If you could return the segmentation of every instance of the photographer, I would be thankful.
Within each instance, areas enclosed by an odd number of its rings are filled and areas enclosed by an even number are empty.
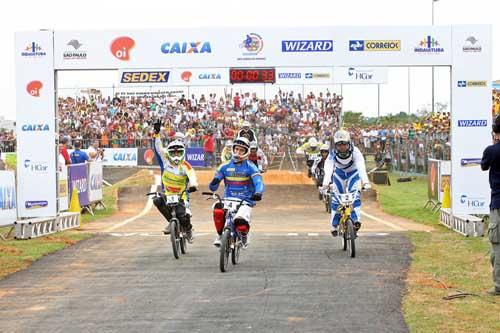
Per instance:
[[[92,145],[89,146],[87,150],[88,152],[89,157],[91,161],[102,161],[104,158],[104,149],[102,148],[100,148],[100,144],[99,140],[94,140]]]
[[[500,231],[499,227],[500,221],[500,116],[497,116],[493,125],[493,138],[494,144],[487,147],[484,151],[481,163],[481,169],[484,171],[489,170],[489,181],[491,190],[490,219],[488,230],[488,236],[492,246],[491,251],[491,262],[493,269],[493,277],[494,287],[487,292],[492,295],[500,296]]]

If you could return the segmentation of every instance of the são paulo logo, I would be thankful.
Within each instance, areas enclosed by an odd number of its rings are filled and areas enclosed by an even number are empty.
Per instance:
[[[122,61],[126,61],[130,60],[130,53],[132,49],[133,49],[135,45],[135,41],[131,38],[126,36],[122,36],[113,40],[110,47],[110,50],[113,56]]]
[[[23,51],[21,52],[21,56],[34,58],[35,57],[41,57],[46,56],[46,52],[42,49],[41,45],[35,42],[31,42],[31,43],[27,45]]]
[[[463,52],[480,52],[482,51],[482,47],[479,43],[478,39],[477,39],[473,36],[469,36],[465,41],[466,44],[463,47]]]
[[[165,54],[171,54],[175,53],[180,54],[209,53],[212,53],[211,43],[207,41],[196,41],[194,42],[166,42],[161,45],[161,52]]]
[[[27,84],[26,89],[28,93],[29,94],[34,97],[40,97],[40,90],[41,90],[43,86],[42,82],[35,80],[36,81],[32,81]]]
[[[444,52],[444,48],[442,47],[441,46],[437,39],[429,35],[419,42],[417,47],[414,48],[414,52],[422,54],[436,53],[440,53]]]
[[[63,59],[66,60],[85,60],[87,57],[87,52],[80,48],[84,45],[81,43],[76,39],[71,39],[66,45],[70,46],[73,48],[70,50],[64,51],[63,55]]]

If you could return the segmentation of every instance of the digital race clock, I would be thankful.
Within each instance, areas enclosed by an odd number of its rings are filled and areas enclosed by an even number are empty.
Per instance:
[[[230,84],[239,83],[275,83],[276,79],[275,72],[275,68],[229,68]]]

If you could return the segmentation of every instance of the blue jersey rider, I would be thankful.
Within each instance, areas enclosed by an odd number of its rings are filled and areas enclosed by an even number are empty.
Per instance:
[[[218,189],[220,183],[223,179],[225,187],[223,197],[226,198],[235,198],[243,200],[250,205],[241,205],[235,215],[234,220],[236,227],[242,236],[243,248],[248,247],[248,233],[250,229],[251,211],[256,201],[261,201],[264,190],[264,186],[261,175],[256,165],[248,160],[250,149],[250,143],[248,139],[244,137],[240,137],[234,140],[232,147],[232,151],[233,155],[230,161],[218,167],[214,177],[209,185],[209,189],[214,192]],[[214,242],[214,246],[220,246],[220,236],[223,230],[225,221],[224,216],[223,209],[218,202],[214,207],[214,222],[216,229],[218,235]]]
[[[332,182],[332,191],[337,194],[342,193],[347,193],[357,189],[361,190],[361,183],[364,189],[369,189],[370,185],[366,170],[364,157],[358,148],[353,146],[348,132],[344,130],[338,130],[334,136],[334,147],[333,151],[325,162],[324,169],[325,172],[323,182],[323,187],[327,187]],[[332,199],[332,215],[331,220],[332,228],[331,232],[334,237],[338,235],[337,229],[340,221],[340,216],[336,211],[339,205],[337,198],[333,194]],[[354,222],[355,229],[357,230],[361,227],[360,216],[361,199],[359,196],[354,202],[351,217]]]

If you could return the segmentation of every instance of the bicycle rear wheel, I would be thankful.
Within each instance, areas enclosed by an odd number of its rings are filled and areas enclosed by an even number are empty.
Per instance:
[[[227,270],[229,259],[229,253],[231,252],[230,243],[231,233],[230,229],[225,229],[221,237],[220,256],[220,271],[222,272],[226,272]]]
[[[174,257],[179,260],[179,240],[178,242],[179,234],[179,228],[176,220],[172,219],[170,222],[170,238],[172,246]]]

